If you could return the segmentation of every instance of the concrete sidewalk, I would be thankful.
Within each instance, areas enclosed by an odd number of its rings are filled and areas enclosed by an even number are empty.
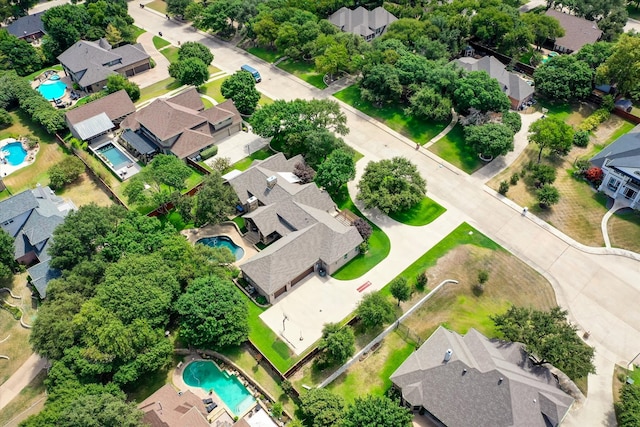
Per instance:
[[[47,365],[47,361],[35,353],[30,356],[20,368],[18,368],[8,380],[0,386],[0,411],[19,394],[21,390],[29,384]]]

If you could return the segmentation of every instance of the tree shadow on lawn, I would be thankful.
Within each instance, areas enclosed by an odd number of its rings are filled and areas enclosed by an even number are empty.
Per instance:
[[[439,157],[448,162],[461,169],[466,173],[471,174],[479,169],[486,164],[480,160],[475,150],[465,142],[464,135],[464,127],[458,123],[448,134],[427,149]]]

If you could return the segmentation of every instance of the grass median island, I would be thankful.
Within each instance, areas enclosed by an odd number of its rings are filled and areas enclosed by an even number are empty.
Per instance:
[[[414,226],[423,226],[429,224],[446,211],[446,209],[442,206],[428,197],[424,197],[418,204],[406,210],[397,212],[390,213],[389,216],[393,219],[404,224]]]
[[[152,40],[154,47],[158,50],[159,50],[170,45],[171,43],[165,39],[162,38],[158,36],[153,36]]]
[[[302,61],[295,61],[288,59],[278,64],[277,67],[301,79],[319,89],[324,89],[328,86],[324,82],[323,78],[324,76],[315,69],[315,64],[310,62]]]
[[[427,121],[408,116],[405,114],[402,106],[397,104],[386,104],[381,107],[377,107],[361,98],[360,88],[356,85],[352,85],[334,94],[334,97],[350,105],[414,141],[422,145],[429,141],[435,136],[445,129],[448,123]]]
[[[278,58],[282,56],[282,54],[276,50],[274,50],[262,47],[253,47],[246,49],[246,51],[259,58],[267,62],[271,63],[275,62]]]
[[[450,132],[430,147],[428,149],[439,157],[459,168],[465,172],[470,174],[481,168],[485,163],[481,161],[474,149],[465,142],[464,135],[464,129],[462,125],[458,124],[452,128]]]
[[[333,274],[332,277],[339,280],[350,280],[360,277],[370,270],[387,257],[390,251],[390,241],[387,235],[377,226],[366,219],[352,201],[345,184],[341,189],[338,195],[334,197],[334,201],[339,209],[347,209],[368,221],[373,229],[373,232],[369,239],[369,248],[367,252],[359,254]]]

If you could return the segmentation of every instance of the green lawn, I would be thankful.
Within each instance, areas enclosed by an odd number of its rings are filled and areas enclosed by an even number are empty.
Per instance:
[[[251,165],[254,160],[263,160],[275,154],[267,147],[264,148],[259,150],[253,153],[249,156],[233,164],[229,169],[230,170],[236,169],[242,171],[247,170]]]
[[[238,217],[233,218],[233,222],[237,225],[240,230],[241,233],[246,233],[247,229],[246,228],[244,219],[240,216],[236,216]]]
[[[278,58],[282,56],[278,51],[261,47],[253,47],[245,50],[253,55],[267,62],[271,63],[275,62]]]
[[[161,0],[154,0],[151,2],[146,4],[145,7],[148,7],[154,10],[163,14],[167,14],[167,5],[165,1]]]
[[[451,131],[436,143],[429,147],[429,150],[438,156],[469,174],[470,174],[482,167],[484,164],[479,158],[475,150],[465,143],[463,129],[463,125],[457,124]]]
[[[359,254],[333,274],[332,277],[339,280],[349,280],[359,278],[388,256],[390,249],[390,241],[388,237],[378,226],[367,220],[371,225],[373,232],[369,239],[369,250],[363,254]],[[334,200],[339,209],[348,209],[355,214],[366,219],[352,201],[348,193],[346,185],[344,185]]]
[[[168,46],[161,50],[160,51],[161,54],[166,57],[169,62],[173,63],[178,61],[178,53],[179,49],[176,47],[172,46]],[[156,38],[155,36],[154,39]]]
[[[220,87],[221,88],[222,83],[229,77],[225,77],[223,78],[219,78],[203,85],[199,89],[200,92],[207,95],[211,97],[220,103],[221,103],[227,100],[222,96]]]
[[[323,75],[317,72],[315,68],[315,64],[304,61],[294,61],[289,59],[278,64],[278,68],[282,69],[316,87],[320,89],[323,89],[327,87],[323,80]]]
[[[414,226],[423,226],[429,224],[446,211],[444,207],[427,197],[424,197],[418,204],[406,210],[392,213],[388,215],[395,220],[404,224]]]
[[[186,229],[194,228],[195,226],[193,221],[185,222],[181,214],[174,210],[172,210],[167,214],[158,216],[158,218],[163,225],[167,223],[167,222],[171,224],[179,231]]]
[[[165,94],[180,87],[181,86],[179,82],[172,78],[167,78],[167,79],[157,82],[151,85],[141,89],[141,96],[137,103],[140,103],[152,99]]]
[[[134,25],[132,25],[132,27],[134,30],[133,36],[134,34],[134,39],[137,40],[139,36],[146,32],[147,31]]]
[[[169,46],[171,43],[168,41],[158,36],[154,36],[152,40],[153,42],[154,47],[159,50],[163,48],[164,47]]]
[[[58,65],[49,66],[28,75],[24,77],[26,79],[30,81],[34,79],[45,71],[50,70],[62,71],[63,69],[61,65],[57,64]]]
[[[206,110],[207,109],[212,108],[214,105],[209,99],[201,97],[201,100]]]
[[[352,85],[334,94],[336,98],[358,109],[364,113],[372,117],[405,136],[422,145],[430,140],[444,129],[448,123],[426,121],[406,116],[401,105],[393,104],[386,104],[379,108],[368,102],[361,99],[360,92],[360,88],[356,85]]]
[[[566,121],[567,118],[574,112],[574,108],[569,104],[558,104],[552,103],[546,100],[541,100],[539,104],[541,108],[545,108],[548,110],[546,116],[550,117],[554,117],[562,121]]]

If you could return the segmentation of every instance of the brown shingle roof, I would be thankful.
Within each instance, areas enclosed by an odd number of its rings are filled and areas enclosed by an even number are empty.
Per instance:
[[[171,384],[166,384],[138,405],[138,409],[142,410],[144,413],[143,421],[152,427],[210,427],[206,417],[206,411],[205,406],[201,400],[195,394],[188,390],[180,394],[175,390]]]
[[[579,51],[585,44],[595,43],[602,36],[602,31],[597,28],[596,22],[575,16],[563,13],[553,9],[546,10],[545,15],[549,16],[558,20],[561,26],[565,31],[565,35],[556,39],[555,44],[569,49],[575,52]]]
[[[208,133],[199,132],[191,130],[185,130],[171,148],[173,154],[182,159],[213,144],[215,139]]]
[[[112,121],[136,112],[135,107],[125,90],[120,90],[104,97],[81,106],[66,112],[66,117],[69,124],[74,125],[104,112],[108,117]]]
[[[170,100],[173,104],[177,104],[190,109],[200,111],[204,109],[204,105],[195,87],[192,87],[187,90],[177,95],[173,96]]]

